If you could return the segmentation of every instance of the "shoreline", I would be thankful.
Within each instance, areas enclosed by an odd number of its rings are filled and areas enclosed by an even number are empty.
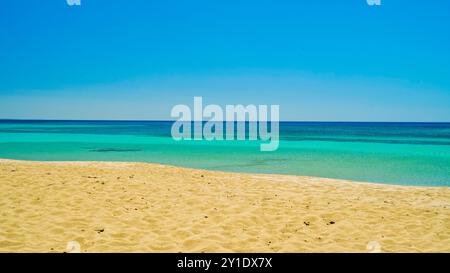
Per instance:
[[[188,170],[193,171],[201,171],[226,174],[234,174],[251,175],[264,176],[302,178],[307,179],[322,180],[321,182],[325,183],[329,182],[350,183],[363,184],[383,186],[393,186],[415,188],[439,188],[450,189],[450,187],[444,186],[433,186],[415,185],[411,185],[388,183],[379,182],[363,181],[354,180],[328,177],[314,176],[303,175],[287,174],[268,173],[238,172],[233,171],[211,170],[207,169],[186,167],[168,164],[138,161],[69,161],[51,161],[29,160],[12,159],[4,158],[0,158],[0,164],[3,162],[12,162],[27,163],[25,162],[36,163],[66,164],[81,164],[86,163],[90,164],[103,163],[108,163],[115,164],[113,163],[124,164],[147,164],[151,166],[169,167]],[[288,179],[284,182],[293,182]]]
[[[186,168],[150,163],[124,162],[62,161],[53,162],[0,159],[0,252],[64,252],[69,241],[80,242],[82,252],[347,252],[369,252],[369,242],[378,242],[382,252],[450,252],[450,187],[409,186],[292,175],[238,173]]]

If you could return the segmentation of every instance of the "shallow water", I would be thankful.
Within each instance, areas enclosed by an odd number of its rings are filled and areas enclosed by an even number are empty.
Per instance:
[[[242,172],[292,174],[347,179],[362,181],[409,185],[440,186],[450,186],[450,123],[344,123],[308,122],[281,122],[280,127],[280,146],[276,152],[260,152],[260,141],[174,141],[170,135],[172,122],[162,121],[26,121],[0,120],[0,158],[48,161],[83,161],[87,160],[112,161],[137,161],[161,163],[187,167]]]

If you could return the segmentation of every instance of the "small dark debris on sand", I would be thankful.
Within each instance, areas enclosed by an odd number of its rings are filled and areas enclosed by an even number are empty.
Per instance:
[[[82,176],[82,177],[90,179],[98,179],[98,177],[94,176]]]
[[[101,233],[105,231],[105,229],[103,228],[101,229],[95,230],[96,232],[100,234]]]

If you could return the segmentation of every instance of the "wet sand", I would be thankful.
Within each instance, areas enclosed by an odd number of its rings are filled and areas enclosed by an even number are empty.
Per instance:
[[[37,162],[0,160],[0,252],[65,252],[69,241],[79,242],[81,252],[368,252],[372,251],[393,252],[450,252],[450,188],[412,187],[364,183],[322,178],[280,175],[263,175],[217,172],[143,163],[79,162]]]

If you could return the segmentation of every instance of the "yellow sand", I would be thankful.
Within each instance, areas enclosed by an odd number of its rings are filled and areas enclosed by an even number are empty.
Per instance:
[[[0,160],[0,252],[65,252],[68,241],[77,241],[81,246],[81,252],[366,252],[370,249],[386,252],[450,252],[450,188],[409,187],[361,183],[330,179],[280,175],[262,175],[216,172],[140,163],[56,162],[52,163]]]

